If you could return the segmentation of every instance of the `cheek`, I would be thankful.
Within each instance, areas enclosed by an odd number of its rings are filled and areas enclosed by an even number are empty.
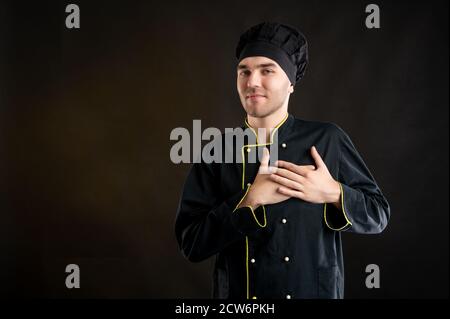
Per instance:
[[[290,82],[285,82],[287,81],[283,78],[277,77],[272,77],[274,78],[267,79],[267,80],[264,84],[268,90],[272,91],[273,92],[277,92],[277,94],[282,94],[287,93],[290,85]]]
[[[272,96],[281,98],[285,96],[289,93],[289,87],[284,84],[284,83],[280,85],[279,81],[278,83],[273,83],[273,85],[269,87],[268,88]]]
[[[241,80],[240,82],[238,78],[236,85],[237,89],[237,90],[240,95],[244,92],[245,92],[245,88]]]

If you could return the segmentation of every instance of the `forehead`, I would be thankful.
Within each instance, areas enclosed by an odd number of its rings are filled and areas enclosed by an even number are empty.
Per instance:
[[[244,66],[248,68],[255,68],[262,65],[271,64],[276,65],[274,66],[279,67],[278,63],[275,61],[269,58],[262,56],[253,56],[251,57],[247,57],[241,60],[238,65],[238,68],[242,68]]]

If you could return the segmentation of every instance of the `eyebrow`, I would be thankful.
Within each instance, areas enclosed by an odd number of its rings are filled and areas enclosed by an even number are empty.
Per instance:
[[[257,68],[274,67],[276,67],[276,64],[272,63],[262,63],[264,64],[260,64],[255,67]],[[237,69],[239,70],[244,69],[248,69],[248,66],[244,64],[239,64],[241,65],[238,65]]]

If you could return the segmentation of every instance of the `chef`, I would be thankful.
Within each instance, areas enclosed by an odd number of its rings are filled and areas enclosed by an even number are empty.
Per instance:
[[[234,163],[216,162],[194,163],[189,172],[183,188],[176,217],[175,234],[182,254],[193,263],[215,256],[213,276],[213,297],[253,299],[264,298],[344,298],[344,274],[342,232],[352,232],[362,234],[374,234],[382,232],[388,223],[390,210],[388,202],[347,134],[335,124],[297,119],[288,112],[289,98],[295,86],[304,76],[308,60],[308,46],[304,35],[292,26],[273,22],[264,22],[251,28],[241,35],[236,51],[237,63],[236,67],[237,89],[246,117],[242,126],[254,133],[255,142],[248,141],[235,153],[242,158]],[[277,161],[271,161],[270,146],[278,146]],[[249,155],[257,153],[259,161],[249,161]]]

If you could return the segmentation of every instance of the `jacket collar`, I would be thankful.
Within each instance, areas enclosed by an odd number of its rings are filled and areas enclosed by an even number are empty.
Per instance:
[[[292,125],[295,120],[292,114],[287,113],[285,117],[280,123],[276,125],[274,129],[272,130],[270,140],[270,145],[273,141],[273,138],[275,131],[278,131],[278,143],[279,143],[284,140],[284,138],[292,126]],[[251,129],[251,130],[255,135],[258,142],[258,140],[257,129],[253,128],[248,122],[246,117],[245,120],[245,125],[246,129],[247,127]]]

